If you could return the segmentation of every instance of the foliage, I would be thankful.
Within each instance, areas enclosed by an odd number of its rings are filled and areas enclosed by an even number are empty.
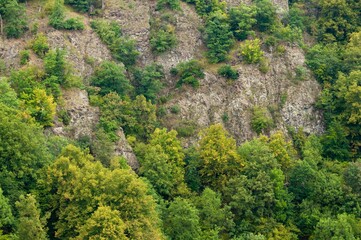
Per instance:
[[[179,76],[179,79],[177,83],[177,87],[179,87],[183,85],[184,84],[189,84],[195,88],[199,86],[199,79],[200,79],[204,78],[205,74],[204,75],[203,69],[200,64],[197,60],[189,60],[191,61],[179,63],[176,68],[171,69],[171,74]]]
[[[254,5],[249,5],[241,4],[237,7],[231,8],[229,12],[229,18],[231,30],[233,33],[234,37],[238,40],[244,40],[250,35],[255,34],[252,30],[254,26],[257,22],[256,18],[256,9]]]
[[[258,39],[252,40],[247,40],[241,43],[240,48],[240,55],[245,62],[249,64],[256,63],[260,62],[260,61],[262,58],[264,53],[261,49],[261,44],[260,39],[256,38]]]
[[[18,3],[17,0],[3,0],[1,1],[0,2],[0,14],[1,18],[6,21],[5,22],[4,31],[8,39],[9,38],[18,38],[22,36],[28,29],[27,23],[27,19],[25,11],[25,7]]]
[[[35,54],[36,54],[40,57],[43,58],[48,51],[49,51],[49,47],[48,43],[47,38],[43,33],[38,33],[32,42],[31,47]]]
[[[272,31],[274,28],[276,24],[277,18],[276,9],[275,7],[270,0],[257,0],[255,3],[257,15],[256,16],[257,23],[256,24],[257,29],[262,32]]]
[[[49,17],[49,25],[55,28],[55,29],[78,30],[82,30],[84,29],[84,25],[79,18],[75,18],[65,19],[65,8],[64,8],[62,0],[55,0],[55,4],[51,14]]]
[[[180,4],[179,0],[157,0],[157,10],[162,10],[160,9],[168,8],[172,10],[176,10],[180,9]]]
[[[162,81],[164,78],[163,66],[156,64],[146,66],[143,70],[139,68],[135,70],[133,74],[134,78],[134,83],[136,95],[142,95],[153,102],[156,100],[158,92],[162,89],[163,85]]]
[[[159,18],[155,18],[151,20],[150,25],[151,25],[150,40],[150,44],[152,51],[159,54],[167,51],[174,47],[177,43],[177,40],[175,32],[174,20],[166,14],[162,14]]]
[[[120,218],[120,214],[118,210],[113,210],[108,206],[99,206],[97,210],[93,213],[92,213],[91,217],[86,220],[85,224],[81,227],[79,231],[79,235],[74,240],[89,239],[115,239],[124,240],[128,239],[125,233],[124,233],[126,226],[122,219]]]
[[[125,96],[133,89],[129,81],[124,74],[125,70],[122,66],[113,62],[105,61],[100,64],[100,66],[96,68],[93,75],[90,80],[91,84],[95,86],[100,88],[99,92],[101,95],[105,95],[111,92],[115,92],[121,96]]]
[[[225,185],[229,179],[237,175],[240,171],[243,165],[242,161],[238,154],[237,154],[235,141],[221,125],[217,124],[218,125],[213,125],[206,129],[200,132],[200,137],[199,146],[197,149],[199,153],[199,171],[203,185],[211,187],[214,190],[221,190]]]
[[[254,106],[252,110],[251,126],[254,131],[259,134],[270,129],[271,128],[273,124],[273,120],[267,115],[267,110],[264,108],[258,106]]]
[[[28,95],[23,93],[22,98],[26,107],[26,109],[33,118],[40,124],[45,127],[48,126],[52,126],[56,111],[56,103],[54,103],[54,100],[52,96],[47,95],[45,90],[41,89],[34,89],[32,93]]]
[[[218,70],[218,74],[221,76],[225,77],[225,78],[234,80],[238,79],[239,75],[239,73],[229,65],[225,65],[221,66]]]
[[[214,12],[219,10],[224,11],[226,6],[223,2],[219,2],[219,0],[195,0],[196,10],[198,14],[202,16],[206,16]]]
[[[78,11],[81,12],[88,12],[93,13],[94,11],[94,9],[98,9],[102,8],[102,1],[96,0],[64,0],[65,4],[71,5],[73,7]]]
[[[15,204],[19,214],[17,229],[17,234],[20,239],[39,240],[43,240],[47,239],[45,230],[42,224],[40,217],[40,212],[37,205],[37,202],[34,196],[30,194],[25,196],[21,195],[19,199]]]
[[[337,216],[337,219],[325,218],[321,218],[319,222],[316,227],[315,231],[312,237],[315,239],[357,239],[361,237],[361,224],[360,220],[355,219],[355,217],[351,215],[345,214],[341,214]]]
[[[0,189],[0,231],[6,229],[11,229],[15,222],[15,220],[11,210],[11,205],[10,207],[9,201],[3,194],[3,192],[1,188]]]
[[[188,240],[199,239],[201,232],[199,218],[197,209],[188,201],[186,199],[176,198],[165,211],[163,219],[164,230],[166,234],[172,239],[177,240]]]
[[[227,57],[228,52],[230,49],[234,41],[233,41],[231,29],[229,24],[227,15],[221,11],[217,11],[211,13],[207,19],[205,31],[206,34],[205,41],[207,48],[209,49],[207,55],[211,63],[215,63],[225,61]]]
[[[0,104],[0,164],[2,167],[0,171],[1,187],[4,192],[4,195],[8,197],[11,203],[14,203],[23,192],[35,188],[36,184],[36,175],[38,170],[49,163],[49,154],[44,136],[42,134],[41,130],[28,116],[1,103]]]
[[[116,60],[120,61],[127,67],[134,65],[138,57],[139,53],[136,49],[135,45],[135,41],[127,37],[123,36],[122,32],[119,26],[116,22],[109,22],[101,20],[96,20],[91,22],[91,26],[95,32],[99,35],[100,39],[107,45],[111,52],[113,56]]]
[[[20,64],[23,65],[27,64],[28,60],[29,62],[30,56],[30,51],[28,50],[23,50],[19,52],[20,56]]]
[[[184,182],[184,154],[180,143],[176,138],[177,132],[173,130],[169,132],[164,129],[156,129],[150,137],[149,144],[145,145],[140,143],[135,150],[141,165],[139,172],[140,174],[148,179],[158,193],[165,199],[171,199],[177,196],[184,194],[188,191]]]
[[[41,201],[47,203],[48,209],[55,218],[55,233],[58,238],[74,238],[82,236],[86,234],[98,236],[103,233],[102,229],[110,227],[116,227],[119,229],[113,229],[114,232],[108,232],[104,234],[118,234],[123,237],[122,230],[127,233],[127,237],[131,239],[139,239],[143,238],[156,239],[162,239],[162,235],[158,227],[159,219],[156,211],[154,199],[148,194],[147,185],[130,170],[117,168],[113,170],[103,167],[101,163],[94,160],[91,156],[84,153],[79,149],[70,145],[63,150],[61,155],[47,170],[45,174],[39,183],[44,193],[48,192]],[[103,222],[98,222],[100,229],[94,226],[94,220],[103,220]],[[93,229],[101,232],[93,232],[83,233],[87,229]],[[112,225],[120,222],[121,219],[124,223],[124,227],[121,225]],[[69,198],[74,200],[69,202]],[[99,207],[109,207],[104,209]],[[110,216],[112,220],[108,222]]]

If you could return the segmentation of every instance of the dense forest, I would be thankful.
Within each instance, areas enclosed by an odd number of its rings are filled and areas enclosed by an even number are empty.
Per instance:
[[[279,11],[271,0],[255,0],[235,5],[219,0],[142,0],[154,3],[155,17],[150,20],[149,44],[153,55],[158,56],[171,51],[178,43],[174,15],[186,5],[193,9],[201,20],[200,31],[204,48],[201,58],[181,62],[167,72],[157,60],[145,65],[139,63],[142,52],[133,38],[125,33],[119,23],[102,17],[108,0],[0,0],[0,36],[8,42],[28,39],[18,55],[18,67],[10,67],[0,55],[0,240],[87,239],[138,239],[211,240],[215,239],[254,240],[270,239],[275,240],[311,239],[354,240],[361,239],[361,6],[360,0],[288,0],[288,11]],[[284,54],[286,45],[298,46],[305,54],[307,67],[300,67],[295,70],[293,81],[301,81],[310,76],[318,81],[321,91],[314,106],[323,114],[322,133],[310,133],[290,125],[287,129],[277,129],[274,118],[261,107],[252,107],[251,127],[256,137],[252,139],[236,139],[225,126],[230,116],[224,113],[221,121],[202,128],[186,122],[176,128],[168,127],[166,115],[178,116],[182,106],[174,105],[169,109],[163,106],[171,98],[163,93],[169,79],[174,79],[174,89],[182,89],[181,93],[198,90],[209,69],[215,69],[216,74],[231,86],[241,75],[234,66],[234,55],[241,64],[256,66],[264,75],[270,70],[270,61],[266,53],[271,50],[280,55]],[[86,62],[93,70],[89,76],[80,76],[75,71],[77,67],[67,58],[71,53],[62,48],[54,48],[48,38],[47,28],[62,32],[92,31],[110,52],[110,58],[99,63],[92,57],[84,56]],[[91,106],[99,110],[99,119],[88,136],[68,137],[51,131],[56,121],[67,127],[73,119],[65,107],[63,93],[68,89],[81,89],[87,92]],[[125,140],[136,156],[139,166],[129,166],[127,157],[115,154],[114,147],[121,137],[119,131],[125,132]],[[36,21],[46,22],[46,29]]]

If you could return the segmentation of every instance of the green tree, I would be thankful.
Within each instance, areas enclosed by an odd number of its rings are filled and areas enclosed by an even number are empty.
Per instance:
[[[345,170],[343,176],[346,183],[346,184],[352,188],[352,191],[361,196],[361,162],[360,160],[358,161],[353,163],[349,163],[347,168]]]
[[[233,33],[234,37],[238,40],[244,40],[250,35],[254,33],[252,29],[257,22],[256,18],[256,9],[254,5],[250,5],[240,4],[239,6],[235,8],[231,8],[229,12],[229,18],[231,30]]]
[[[195,88],[199,86],[199,80],[204,78],[205,76],[204,71],[203,73],[203,68],[197,60],[189,60],[191,61],[183,62],[179,63],[176,67],[171,69],[171,74],[179,76],[179,81],[178,79],[177,86],[179,87],[183,85],[184,84],[189,84]]]
[[[27,24],[27,20],[25,10],[26,9],[15,0],[1,0],[0,3],[0,15],[3,20],[5,20],[5,24],[4,31],[7,37],[10,38],[18,38],[22,36],[27,30],[28,29]]]
[[[199,163],[199,170],[201,177],[204,186],[208,186],[215,190],[222,190],[229,179],[239,174],[243,166],[242,161],[237,152],[236,146],[236,142],[220,124],[216,124],[211,126],[208,128],[201,131],[199,145],[197,149],[199,153],[200,162]]]
[[[37,171],[49,163],[50,157],[42,131],[26,114],[10,108],[0,102],[0,165],[2,166],[0,170],[1,188],[3,189],[4,193],[9,199],[10,203],[14,203],[23,192],[28,191],[36,187]]]
[[[144,70],[138,69],[137,68],[133,75],[134,79],[135,91],[137,95],[142,95],[144,96],[148,99],[146,100],[150,100],[154,103],[157,97],[158,92],[162,89],[163,85],[162,81],[164,78],[163,68],[161,65],[153,64],[145,67]]]
[[[231,47],[234,42],[233,37],[230,26],[228,22],[228,16],[224,12],[220,11],[216,11],[211,13],[207,20],[205,31],[206,35],[205,40],[206,45],[208,49],[208,57],[211,62],[216,63],[221,62],[226,60],[229,51]]]
[[[273,120],[268,116],[267,115],[267,110],[264,108],[258,106],[254,106],[252,110],[251,126],[254,131],[259,134],[266,130],[266,131],[270,129],[273,124]]]
[[[198,215],[200,219],[200,225],[204,235],[206,232],[210,232],[215,231],[219,237],[223,234],[226,234],[232,231],[234,224],[232,218],[233,217],[228,206],[223,206],[221,196],[209,188],[205,188],[200,196],[197,196],[192,199],[193,204],[197,209],[199,213]]]
[[[219,2],[219,0],[195,0],[196,8],[197,13],[202,16],[206,16],[212,13],[213,12],[220,10],[224,11],[226,6],[227,5],[223,2]]]
[[[48,51],[49,51],[49,47],[48,43],[47,38],[43,33],[38,33],[32,42],[32,43],[31,47],[35,54],[36,54],[40,57],[43,58]]]
[[[173,9],[171,10],[176,10],[180,9],[180,1],[178,0],[157,0],[157,9],[160,10],[166,8]]]
[[[337,219],[327,218],[322,218],[317,225],[314,233],[311,238],[314,239],[327,239],[334,240],[338,239],[351,240],[359,239],[361,236],[361,221],[353,216],[346,214],[341,214],[337,216]]]
[[[3,192],[1,188],[0,189],[0,232],[3,230],[5,230],[5,232],[10,232],[10,231],[13,226],[15,222],[15,220],[12,213],[10,203],[9,205],[9,201],[3,194]],[[0,235],[1,237],[1,233]]]
[[[34,196],[30,194],[25,196],[21,195],[19,199],[15,204],[17,208],[19,215],[17,229],[17,234],[20,239],[37,240],[43,240],[47,239],[45,230],[41,221],[40,216],[40,210],[38,209],[37,202]]]
[[[154,187],[157,192],[165,198],[167,199],[187,193],[188,191],[184,182],[184,153],[179,140],[176,138],[177,132],[173,130],[169,132],[164,129],[156,129],[153,134],[150,135],[149,144],[146,145],[142,144],[138,145],[135,150],[141,164],[139,171],[139,173],[147,178]]]
[[[109,61],[101,62],[101,65],[97,68],[96,68],[94,73],[90,80],[91,84],[97,87],[101,87],[99,92],[101,95],[105,95],[113,91],[120,95],[120,96],[124,96],[128,94],[132,89],[132,87],[129,81],[124,74],[125,70],[121,65]]]
[[[256,8],[256,13],[257,11],[256,18],[257,21],[256,26],[260,32],[264,32],[273,30],[276,24],[277,20],[276,8],[270,0],[257,0],[255,4]]]
[[[180,198],[176,198],[164,212],[163,216],[163,221],[164,231],[166,235],[175,240],[190,240],[199,239],[201,234],[200,224],[197,210],[188,200]]]

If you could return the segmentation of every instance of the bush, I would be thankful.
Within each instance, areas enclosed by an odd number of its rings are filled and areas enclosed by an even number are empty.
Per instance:
[[[125,70],[122,66],[112,62],[105,61],[97,68],[96,68],[94,73],[90,80],[92,85],[101,88],[99,92],[101,95],[105,95],[111,92],[117,92],[120,96],[124,96],[128,94],[132,90],[132,86],[131,86],[129,81],[124,74]]]
[[[183,85],[184,84],[188,84],[194,87],[195,88],[199,86],[199,79],[205,78],[204,77],[203,68],[200,66],[199,62],[195,60],[190,60],[192,61],[185,62],[178,64],[176,68],[171,70],[172,74],[175,75],[179,76],[180,79],[177,83],[177,87],[179,87]]]
[[[267,115],[267,111],[266,109],[261,107],[255,106],[252,110],[251,126],[254,131],[259,134],[263,132],[264,130],[268,130],[273,124],[273,120],[269,117]]]
[[[157,10],[162,10],[160,9],[168,8],[173,10],[177,10],[180,9],[180,4],[179,0],[158,0],[157,3]]]
[[[148,99],[146,100],[150,100],[154,103],[156,99],[158,92],[162,89],[163,85],[162,81],[164,77],[163,67],[161,65],[153,64],[152,65],[146,66],[144,70],[138,69],[135,70],[133,75],[134,77],[134,83],[136,95],[143,95]]]
[[[115,59],[122,62],[126,67],[136,64],[135,63],[139,54],[135,47],[135,41],[127,38],[123,36],[120,28],[118,24],[114,21],[110,22],[106,21],[92,21],[91,26],[98,35],[103,42],[107,45]]]
[[[177,41],[174,28],[174,27],[169,25],[161,29],[152,31],[150,37],[150,44],[152,51],[156,52],[157,53],[162,53],[172,48],[176,45]]]
[[[29,61],[30,57],[30,51],[28,50],[22,50],[24,51],[20,51],[20,64],[23,65],[24,65]]]
[[[256,40],[246,40],[245,42],[241,43],[240,48],[241,51],[240,54],[245,62],[251,64],[260,62],[261,59],[264,53],[263,52],[261,49],[261,43],[259,39],[254,39]]]
[[[211,63],[216,63],[221,62],[226,60],[229,51],[233,43],[233,35],[230,29],[230,26],[228,22],[228,18],[226,14],[221,11],[218,11],[211,14],[208,19],[206,25],[206,30],[205,28],[206,36],[205,40],[208,50],[209,48],[207,55]]]
[[[253,26],[256,24],[257,20],[255,19],[256,15],[256,9],[253,5],[249,6],[244,4],[240,4],[240,6],[236,8],[231,8],[229,12],[229,18],[231,29],[235,38],[239,40],[244,40],[250,35],[254,33],[254,31],[252,31]]]
[[[8,39],[9,38],[18,38],[20,37],[28,30],[27,21],[25,10],[26,9],[15,0],[9,0],[7,1],[1,1],[0,4],[0,14],[2,18],[5,22],[4,31]]]
[[[264,32],[273,30],[273,29],[276,24],[277,19],[276,8],[270,0],[257,0],[256,3],[256,12],[257,10],[256,18],[257,22],[256,27],[257,27],[259,31]]]
[[[228,79],[230,79],[234,80],[238,79],[239,75],[240,74],[229,65],[224,65],[222,66],[218,69],[218,73],[219,75]]]
[[[36,54],[41,58],[43,58],[48,51],[49,51],[49,47],[48,43],[47,38],[43,33],[38,33],[32,43],[32,45],[31,47],[35,54]]]
[[[259,68],[260,72],[264,73],[264,74],[268,72],[269,68],[269,59],[265,57],[262,57],[260,60],[259,64]]]
[[[71,18],[69,19],[65,19],[65,16],[64,12],[65,10],[63,4],[61,0],[56,0],[55,3],[54,7],[50,16],[49,17],[49,25],[57,29],[62,30],[60,29],[73,30],[83,30],[84,28],[84,24],[82,23],[80,19]]]
[[[174,105],[170,108],[170,112],[174,114],[178,114],[181,110],[179,106],[180,105]]]

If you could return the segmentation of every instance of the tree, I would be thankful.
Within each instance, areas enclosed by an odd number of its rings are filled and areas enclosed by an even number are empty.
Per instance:
[[[193,198],[192,201],[194,205],[197,209],[199,213],[200,223],[201,228],[203,232],[203,236],[207,232],[215,231],[219,236],[231,232],[234,225],[232,218],[233,217],[228,206],[223,206],[221,196],[209,188],[205,188],[201,195]]]
[[[169,8],[173,10],[177,10],[180,9],[180,1],[178,0],[158,0],[157,3],[157,9],[160,10],[165,8],[165,7]]]
[[[211,63],[216,63],[221,62],[226,60],[228,52],[233,44],[233,35],[230,28],[227,15],[223,12],[219,10],[211,13],[207,20],[205,31],[206,35],[205,41],[208,49],[208,57]]]
[[[175,240],[192,240],[199,239],[201,232],[199,219],[197,210],[188,200],[180,198],[176,198],[164,212],[163,222],[164,228],[166,235]]]
[[[3,194],[3,192],[1,188],[0,189],[0,232],[3,230],[5,230],[5,232],[9,232],[13,226],[15,222],[15,220],[12,213],[10,203],[9,205],[9,201]]]
[[[334,240],[339,239],[350,240],[359,239],[361,236],[361,224],[360,220],[351,215],[345,214],[341,214],[337,216],[337,219],[327,218],[321,218],[317,225],[313,235],[312,234],[312,239],[327,239]]]
[[[18,38],[22,36],[27,30],[28,29],[27,24],[27,20],[25,12],[25,8],[19,4],[16,0],[1,0],[0,3],[0,14],[1,18],[5,20],[5,26],[4,30],[7,37],[10,38]]]
[[[253,40],[247,40],[241,43],[240,46],[240,54],[245,62],[249,64],[261,62],[260,61],[265,53],[261,50],[261,44],[260,39],[257,38]]]
[[[19,196],[25,191],[29,191],[36,187],[37,171],[49,163],[50,157],[42,130],[25,114],[17,110],[12,109],[0,102],[0,163],[1,167],[0,171],[1,187],[11,203],[15,203]]]
[[[142,144],[138,145],[135,150],[141,164],[139,171],[139,173],[147,178],[154,187],[157,192],[165,198],[167,199],[184,194],[188,191],[184,182],[184,153],[179,141],[176,137],[177,136],[177,132],[173,130],[169,132],[164,129],[156,129],[153,134],[150,135],[149,144],[146,145]]]
[[[48,51],[49,51],[49,47],[48,43],[47,38],[43,33],[38,33],[35,38],[32,42],[32,46],[31,47],[35,54],[36,54],[41,58],[43,58]]]
[[[111,223],[120,223],[120,220],[124,222],[124,232],[129,239],[162,239],[162,235],[159,228],[159,218],[156,211],[156,205],[154,200],[150,194],[147,185],[140,179],[131,170],[116,168],[112,170],[104,167],[99,161],[95,161],[93,157],[83,152],[79,149],[69,144],[63,151],[60,157],[47,169],[46,173],[39,182],[40,192],[44,193],[42,201],[47,211],[51,211],[52,216],[54,216],[53,221],[49,223],[54,225],[56,230],[53,234],[58,238],[65,239],[74,238],[82,234],[86,234],[85,230],[97,230],[95,233],[110,234],[111,232],[104,233],[105,229],[112,226],[116,228],[113,233],[118,234],[123,237],[121,230],[123,228],[121,224],[116,226]],[[95,219],[105,219],[99,229],[94,224]],[[98,210],[99,206],[109,207],[105,212]],[[112,219],[109,223],[105,220],[110,218]],[[88,232],[87,234],[91,235],[95,232]],[[103,213],[109,216],[102,216]]]
[[[146,66],[144,70],[138,69],[134,72],[134,79],[135,91],[137,95],[141,95],[145,96],[147,100],[151,100],[154,103],[157,97],[158,92],[162,89],[163,85],[162,81],[164,78],[163,68],[161,65],[153,64],[151,65]]]
[[[32,94],[28,95],[23,94],[22,98],[24,99],[26,109],[34,119],[44,127],[53,125],[53,121],[56,113],[56,103],[54,103],[54,100],[52,96],[47,95],[45,90],[41,89],[34,89]]]
[[[257,0],[256,3],[256,13],[257,11],[256,18],[257,22],[256,27],[257,27],[259,31],[264,32],[268,31],[272,31],[274,27],[276,24],[277,18],[276,9],[272,2],[269,0]]]
[[[96,86],[101,88],[99,92],[101,95],[105,95],[111,92],[115,92],[121,96],[127,95],[132,89],[132,87],[129,81],[124,74],[125,70],[122,66],[110,61],[105,61],[97,68],[96,68],[94,73],[90,80],[92,85]]]
[[[352,189],[352,191],[361,196],[361,161],[356,161],[358,162],[350,163],[349,163],[347,168],[346,168],[344,172],[343,177],[347,185],[351,187]]]
[[[74,238],[74,240],[93,239],[111,239],[124,240],[129,239],[124,232],[126,227],[124,223],[120,217],[119,211],[113,210],[107,206],[99,206],[97,210],[92,214],[90,218],[86,220],[85,224],[80,228],[78,236]]]
[[[231,8],[229,12],[229,18],[231,30],[233,33],[234,37],[238,40],[244,40],[250,35],[254,33],[254,31],[252,31],[253,26],[255,25],[257,21],[255,17],[256,17],[256,9],[254,5],[249,5],[241,4],[236,8]]]
[[[236,150],[236,142],[223,128],[219,123],[211,126],[208,128],[201,131],[199,145],[197,149],[200,159],[199,166],[199,170],[203,184],[210,187],[215,190],[222,190],[229,179],[239,174],[243,166],[243,163]]]
[[[41,221],[40,216],[40,212],[37,205],[37,202],[33,195],[29,194],[25,196],[21,195],[19,199],[15,204],[19,213],[18,223],[17,230],[17,234],[20,239],[37,240],[43,240],[47,239],[45,230]]]

